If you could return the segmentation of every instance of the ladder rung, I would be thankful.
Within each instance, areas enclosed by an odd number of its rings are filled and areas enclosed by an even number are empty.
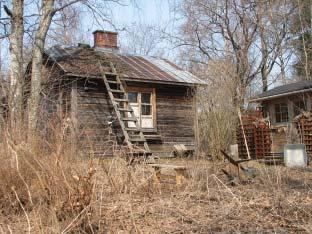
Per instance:
[[[133,110],[129,109],[122,108],[118,108],[119,111],[126,112],[133,112]]]
[[[137,156],[143,156],[143,155],[147,156],[151,156],[152,154],[152,152],[148,151],[136,151],[131,153],[130,152],[126,154],[128,155]]]
[[[136,128],[125,128],[126,132],[127,131],[140,132],[140,130]]]
[[[125,99],[114,98],[115,101],[120,102],[129,102],[127,101],[129,100]]]
[[[132,121],[137,122],[137,119],[135,118],[122,118],[122,120],[127,121]]]
[[[120,82],[111,80],[107,80],[108,83],[115,84],[122,84]]]
[[[140,139],[141,138],[140,135],[130,135],[129,134],[130,138],[136,139]]]
[[[112,72],[104,72],[105,75],[113,76],[117,76],[117,74]]]
[[[111,92],[116,93],[125,93],[123,91],[115,89],[110,89]]]
[[[144,142],[147,140],[140,138],[133,138],[129,140],[132,142]]]

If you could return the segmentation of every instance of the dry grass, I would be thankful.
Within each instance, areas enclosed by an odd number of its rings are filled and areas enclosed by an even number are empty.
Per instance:
[[[106,230],[116,233],[121,230],[128,232],[132,230],[141,233],[183,233],[250,232],[308,232],[312,231],[311,220],[312,211],[311,198],[311,190],[312,180],[311,171],[300,171],[279,166],[268,167],[261,165],[257,165],[260,174],[254,183],[230,187],[223,176],[218,173],[220,165],[213,165],[207,162],[193,162],[187,162],[197,169],[191,170],[191,176],[183,188],[177,190],[173,184],[162,184],[160,191],[152,188],[148,182],[148,176],[151,171],[147,168],[140,167],[137,171],[131,173],[133,179],[128,185],[128,192],[122,192],[113,196],[104,196],[105,214],[101,219]],[[141,178],[141,183],[135,180]],[[145,170],[145,180],[143,179]]]
[[[37,139],[31,144],[21,140],[15,141],[6,133],[0,148],[1,152],[0,179],[0,232],[5,233],[144,233],[213,233],[254,232],[267,233],[276,232],[281,233],[296,232],[307,233],[312,232],[312,198],[311,194],[312,182],[311,166],[304,170],[286,168],[281,166],[265,166],[253,162],[253,166],[258,167],[259,175],[253,183],[233,187],[227,184],[227,179],[219,172],[224,163],[201,160],[190,160],[178,159],[161,161],[167,163],[190,165],[190,175],[183,187],[175,188],[173,171],[164,170],[165,178],[160,188],[153,185],[153,169],[146,165],[127,166],[124,160],[118,157],[109,159],[95,159],[91,158],[77,159],[63,141],[58,139],[53,147],[44,147],[44,141]]]

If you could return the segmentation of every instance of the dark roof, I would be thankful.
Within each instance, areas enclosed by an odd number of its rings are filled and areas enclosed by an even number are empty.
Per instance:
[[[168,83],[185,84],[205,84],[205,82],[188,72],[183,70],[174,64],[164,59],[145,56],[138,56],[119,53],[117,50],[113,51],[108,51],[84,47],[67,47],[55,46],[46,51],[46,55],[60,66],[60,67],[64,72],[75,76],[100,77],[101,73],[101,65],[104,70],[109,71],[109,62],[112,62],[121,76],[130,80]]]
[[[308,91],[312,91],[312,80],[307,80],[305,81],[301,81],[294,83],[289,84],[276,87],[272,89],[262,93],[259,95],[251,99],[251,101],[261,101],[271,99],[278,97],[290,95],[291,94],[304,92]]]

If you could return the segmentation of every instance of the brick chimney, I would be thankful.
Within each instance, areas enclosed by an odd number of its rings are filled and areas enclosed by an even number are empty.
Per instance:
[[[105,49],[114,50],[118,50],[117,42],[118,34],[117,32],[106,31],[102,30],[97,30],[93,32],[94,38],[94,48],[99,49]]]

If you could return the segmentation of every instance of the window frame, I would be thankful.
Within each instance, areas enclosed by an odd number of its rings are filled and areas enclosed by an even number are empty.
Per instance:
[[[152,116],[153,118],[153,112],[152,107],[153,109],[152,97],[152,93],[150,92],[143,92],[139,93],[140,95],[140,100],[141,106],[140,104],[141,109],[140,112],[141,116]],[[150,108],[150,113],[149,115],[143,114],[143,106],[149,106]],[[149,99],[149,103],[145,102],[143,102],[143,97],[142,99],[143,94],[148,94],[150,95]]]
[[[139,106],[140,120],[142,116],[142,110],[141,111],[142,105],[142,93],[149,93],[151,94],[150,101],[151,111],[151,115],[143,115],[144,116],[150,116],[152,117],[152,121],[153,127],[151,128],[143,128],[142,126],[143,131],[147,131],[149,130],[156,131],[157,129],[157,122],[156,115],[157,117],[156,106],[156,92],[155,88],[137,87],[129,87],[128,85],[126,92],[127,90],[127,98],[129,92],[137,92],[138,94],[138,104]],[[142,125],[141,121],[139,122],[140,126]],[[129,103],[130,105],[130,102]]]
[[[279,103],[275,103],[274,105],[275,119],[275,123],[285,123],[289,122],[289,110],[288,103],[286,102],[283,102]],[[283,113],[284,114],[286,113],[282,111],[282,105],[285,105],[284,108],[286,105],[287,109],[287,117],[286,121],[283,117]],[[280,115],[280,121],[277,120],[277,115]],[[277,105],[278,107],[278,112],[277,109]]]

